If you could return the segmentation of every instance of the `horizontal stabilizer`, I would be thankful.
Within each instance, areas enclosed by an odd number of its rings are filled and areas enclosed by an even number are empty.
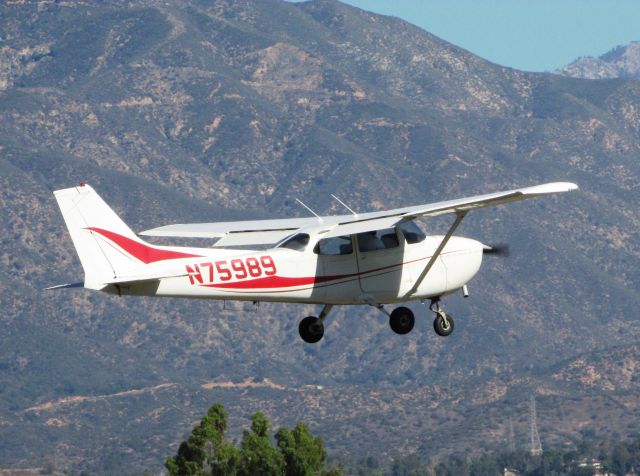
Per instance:
[[[156,272],[152,274],[142,275],[129,275],[111,279],[103,284],[103,287],[113,284],[128,284],[139,283],[147,281],[156,281],[163,278],[178,277],[187,276],[187,273],[182,271],[176,272],[175,270],[171,272]],[[53,290],[75,288],[84,288],[84,282],[74,282],[76,283],[71,283],[52,286],[45,288],[44,291]]]
[[[166,278],[181,277],[188,276],[188,273],[183,269],[177,272],[175,269],[167,272],[158,271],[148,274],[128,275],[124,275],[111,279],[105,283],[107,285],[112,284],[116,284],[137,283],[147,281],[155,281]]]
[[[55,290],[59,289],[76,288],[80,288],[84,287],[84,283],[82,282],[78,282],[74,283],[71,283],[52,286],[46,288],[43,290]]]

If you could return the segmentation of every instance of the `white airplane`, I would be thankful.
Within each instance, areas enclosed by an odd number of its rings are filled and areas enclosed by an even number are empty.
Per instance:
[[[435,313],[434,328],[439,336],[448,336],[454,329],[454,320],[440,308],[440,298],[461,289],[467,297],[467,284],[479,270],[483,254],[492,249],[478,241],[452,235],[470,210],[578,189],[577,185],[570,183],[552,183],[460,199],[385,211],[346,215],[287,219],[171,225],[144,231],[141,235],[156,236],[218,238],[212,248],[161,246],[146,243],[129,228],[89,185],[82,183],[76,187],[55,191],[55,195],[85,273],[84,288],[120,295],[156,296],[323,304],[319,317],[309,316],[300,321],[299,330],[301,338],[308,343],[318,342],[324,335],[324,322],[334,305],[371,305],[385,313],[394,332],[404,335],[412,330],[415,320],[413,312],[407,307],[398,307],[389,314],[382,305],[413,300],[430,301],[430,310]],[[456,218],[444,236],[426,236],[414,222],[416,218],[437,216],[452,213]],[[56,286],[48,289],[82,286],[78,283]],[[273,243],[268,249],[256,249]]]

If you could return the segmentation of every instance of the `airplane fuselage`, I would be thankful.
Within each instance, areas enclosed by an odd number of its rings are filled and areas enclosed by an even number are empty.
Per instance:
[[[317,246],[319,240],[309,242],[301,250],[279,247],[259,251],[207,248],[170,248],[176,252],[186,254],[188,258],[172,257],[147,264],[151,267],[157,267],[166,277],[151,281],[130,282],[108,285],[103,291],[123,295],[141,295],[232,300],[336,304],[394,303],[414,299],[426,299],[445,295],[457,290],[470,281],[480,268],[484,244],[474,240],[460,237],[451,238],[427,275],[415,286],[427,263],[442,240],[443,236],[427,236],[419,243],[408,243],[400,230],[396,230],[397,245],[389,248],[364,250],[362,244],[363,236],[353,235],[350,252],[341,254],[324,254]],[[109,241],[118,239],[111,235]]]

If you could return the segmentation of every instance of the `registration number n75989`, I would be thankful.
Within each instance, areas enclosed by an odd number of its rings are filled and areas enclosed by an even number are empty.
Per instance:
[[[256,278],[263,276],[274,276],[277,272],[276,266],[270,255],[264,255],[259,257],[238,258],[232,259],[225,259],[189,265],[186,265],[186,270],[189,278],[190,284],[210,284],[216,282],[225,282],[233,279],[240,280]]]

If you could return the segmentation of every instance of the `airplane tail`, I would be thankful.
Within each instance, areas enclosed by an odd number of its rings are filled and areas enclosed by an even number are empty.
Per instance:
[[[117,284],[156,280],[161,278],[184,275],[185,271],[170,264],[168,268],[162,263],[172,260],[199,257],[203,255],[192,254],[183,248],[150,245],[138,237],[99,196],[92,187],[86,184],[81,184],[76,187],[53,191],[70,234],[85,273],[84,288],[103,290],[112,284]]]
[[[139,255],[149,246],[139,238],[135,234],[100,197],[91,186],[84,184],[75,187],[53,191],[85,273],[84,287],[99,290],[120,277],[137,273],[144,264]]]

